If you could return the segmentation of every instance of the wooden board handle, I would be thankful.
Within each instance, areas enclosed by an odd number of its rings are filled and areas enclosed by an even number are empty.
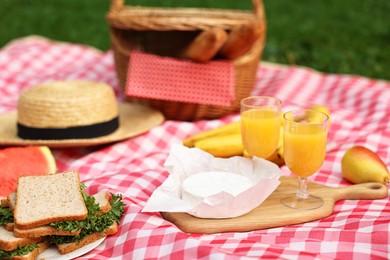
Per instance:
[[[361,199],[382,199],[388,196],[388,189],[386,185],[379,183],[374,182],[370,182],[368,183],[364,183],[352,185],[347,187],[339,188],[335,189],[335,201],[346,199],[354,200]]]

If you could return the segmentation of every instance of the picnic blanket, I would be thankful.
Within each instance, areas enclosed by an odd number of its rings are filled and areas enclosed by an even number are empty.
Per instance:
[[[266,258],[289,259],[387,259],[390,254],[390,198],[378,200],[347,200],[336,203],[333,213],[328,217],[317,221],[289,226],[248,232],[231,232],[206,235],[184,233],[171,223],[163,219],[159,213],[141,213],[142,208],[153,192],[169,175],[163,165],[172,144],[181,141],[192,134],[219,126],[238,119],[240,115],[236,113],[219,119],[188,122],[166,120],[162,124],[139,136],[113,144],[87,148],[52,149],[59,171],[78,170],[89,194],[105,189],[122,194],[127,205],[117,234],[109,237],[95,249],[78,259],[247,259]],[[331,110],[332,124],[328,134],[329,146],[323,166],[310,180],[333,187],[350,186],[341,176],[341,159],[346,150],[354,145],[362,145],[375,151],[388,166],[390,161],[390,82],[353,75],[324,74],[311,69],[297,66],[281,66],[263,62],[259,67],[254,95],[272,95],[284,101],[284,109],[309,107],[313,105],[325,105]],[[0,50],[0,114],[15,110],[19,94],[25,89],[40,83],[56,80],[84,79],[105,82],[113,87],[119,100],[126,100],[115,74],[112,51],[102,52],[91,47],[71,43],[55,42],[45,38],[33,36],[14,40]],[[288,169],[284,166],[281,171],[289,175]]]

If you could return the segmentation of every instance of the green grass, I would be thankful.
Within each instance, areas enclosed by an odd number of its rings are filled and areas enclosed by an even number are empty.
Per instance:
[[[285,0],[264,0],[268,26],[266,47],[263,56],[263,60],[285,64],[296,64],[311,67],[320,71],[332,73],[357,74],[369,77],[390,80],[390,28],[389,24],[390,0],[301,0],[297,1]],[[109,49],[110,45],[107,25],[104,17],[109,7],[109,0],[0,0],[0,47],[13,39],[32,34],[44,36],[53,39],[90,45],[103,50]],[[134,4],[175,6],[179,3],[194,7],[206,7],[249,9],[252,1],[234,0],[215,1],[205,0],[130,0],[129,3]]]

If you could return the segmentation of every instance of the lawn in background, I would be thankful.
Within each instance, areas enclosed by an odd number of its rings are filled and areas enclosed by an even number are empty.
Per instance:
[[[357,74],[369,77],[390,80],[390,25],[389,21],[390,7],[390,0],[301,0],[297,1],[285,0],[264,0],[267,19],[267,41],[262,60],[279,63],[308,66],[323,72],[349,74]],[[109,7],[109,0],[0,0],[0,47],[13,39],[32,34],[39,35],[53,39],[90,45],[103,50],[109,49],[110,45],[105,15]],[[200,0],[130,0],[126,3],[133,5],[139,4],[157,6],[161,5],[170,6],[184,5],[194,7],[201,7],[251,9],[251,1],[237,0],[212,1]]]

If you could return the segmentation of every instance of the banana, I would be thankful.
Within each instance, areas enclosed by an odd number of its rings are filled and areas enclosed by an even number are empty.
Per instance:
[[[281,166],[285,164],[284,158],[282,156],[279,151],[279,149],[276,149],[273,154],[272,154],[267,158],[265,159],[268,160],[278,165],[279,166]]]
[[[267,160],[269,160],[273,162],[279,166],[281,166],[285,164],[284,157],[284,153],[283,155],[284,150],[283,145],[283,125],[282,123],[280,128],[279,135],[279,139],[278,146],[276,150]]]
[[[236,121],[219,127],[214,129],[202,132],[189,137],[183,141],[183,144],[188,147],[194,147],[194,144],[198,141],[208,138],[220,135],[224,135],[231,134],[241,133],[241,128],[240,121]]]
[[[220,135],[209,137],[195,142],[194,147],[196,147],[211,154],[216,157],[228,158],[234,156],[239,156],[243,155],[244,150],[241,139],[241,133],[233,133],[235,134]]]
[[[282,124],[280,128],[279,139],[278,145],[277,152],[278,150],[278,155],[281,159],[282,160],[284,161],[284,149],[283,144],[284,146],[283,135],[283,126]]]
[[[280,146],[280,142],[282,141],[279,141],[279,143],[278,147],[266,160],[270,161],[278,165],[279,166],[283,166],[285,163],[283,155],[283,145]],[[251,158],[252,156],[245,150],[244,149],[243,155],[244,157]]]
[[[266,160],[270,161],[278,165],[279,166],[281,166],[285,164],[284,158],[283,158],[281,154],[280,156],[279,149],[276,149],[273,154],[270,155]],[[245,157],[250,158],[252,157],[248,152],[244,150],[243,155]]]
[[[183,141],[183,144],[188,147],[196,147],[205,151],[211,154],[216,157],[227,158],[234,156],[242,156],[250,158],[251,157],[245,150],[242,144],[241,137],[241,130],[240,121],[236,121],[211,130],[205,131],[194,135],[189,137]],[[280,166],[284,165],[283,148],[283,125],[281,125],[280,131],[280,135],[278,147],[276,150],[267,160],[271,161]]]

